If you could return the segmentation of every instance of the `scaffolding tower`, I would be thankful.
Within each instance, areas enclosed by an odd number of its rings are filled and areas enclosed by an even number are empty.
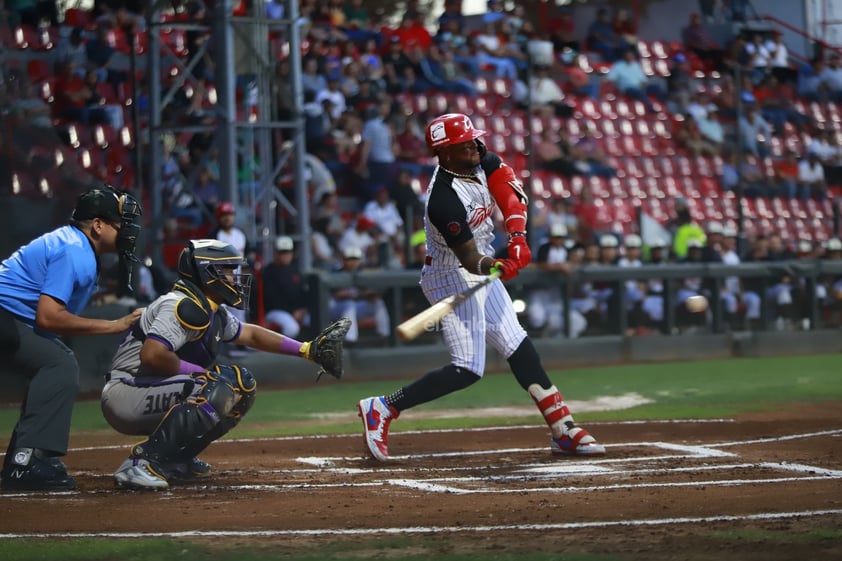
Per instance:
[[[265,262],[271,260],[275,238],[281,228],[292,231],[299,242],[310,239],[309,210],[303,170],[305,155],[301,61],[298,0],[287,0],[282,18],[268,18],[264,0],[255,0],[245,3],[232,0],[217,0],[212,13],[202,20],[184,16],[174,19],[166,17],[167,0],[153,0],[149,14],[147,66],[150,86],[149,153],[147,186],[152,207],[150,229],[152,236],[150,254],[161,263],[165,205],[162,173],[164,136],[171,134],[177,139],[184,139],[192,133],[211,133],[213,141],[209,153],[216,153],[219,164],[219,183],[224,199],[235,203],[237,222]],[[209,102],[207,113],[194,119],[172,119],[172,105],[182,87],[196,95],[207,95]],[[291,116],[282,121],[277,95],[273,92],[273,80],[282,59],[289,63],[292,97]],[[279,174],[287,164],[293,165],[293,197],[286,197],[275,184]],[[205,82],[193,72],[209,52],[213,54],[214,74]],[[301,271],[309,271],[313,265],[308,243],[298,243]],[[207,39],[185,45],[185,37],[198,35]],[[200,166],[196,166],[186,184],[192,184]]]

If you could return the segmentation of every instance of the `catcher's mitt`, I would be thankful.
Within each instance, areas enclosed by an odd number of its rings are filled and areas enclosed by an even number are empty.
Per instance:
[[[327,327],[312,341],[308,345],[304,356],[321,367],[317,379],[326,373],[337,379],[341,378],[343,371],[343,345],[344,339],[351,325],[351,320],[347,318],[342,318]]]

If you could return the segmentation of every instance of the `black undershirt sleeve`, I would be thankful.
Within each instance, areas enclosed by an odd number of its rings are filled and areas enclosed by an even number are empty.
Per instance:
[[[442,235],[449,248],[456,247],[473,238],[467,219],[466,209],[456,193],[449,184],[435,184],[431,190],[427,208],[427,213],[432,224]]]

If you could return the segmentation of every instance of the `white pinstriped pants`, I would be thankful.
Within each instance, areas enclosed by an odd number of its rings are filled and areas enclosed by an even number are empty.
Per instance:
[[[508,359],[528,335],[519,322],[510,297],[502,281],[497,280],[475,294],[442,319],[441,326],[444,340],[450,352],[452,364],[482,376],[485,368],[487,341],[501,356]],[[469,273],[463,268],[439,268],[424,266],[420,283],[423,292],[431,304],[451,295],[456,294],[482,281],[486,277]]]

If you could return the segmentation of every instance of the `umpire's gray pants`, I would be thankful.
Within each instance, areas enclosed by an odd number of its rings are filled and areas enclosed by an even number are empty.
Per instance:
[[[14,320],[21,340],[19,350],[9,357],[2,357],[3,361],[11,359],[13,370],[28,377],[29,382],[21,408],[21,414],[15,429],[15,447],[29,447],[44,450],[50,455],[64,456],[67,452],[73,404],[79,391],[79,365],[73,352],[58,339],[50,339],[36,334],[32,328],[19,321]]]

